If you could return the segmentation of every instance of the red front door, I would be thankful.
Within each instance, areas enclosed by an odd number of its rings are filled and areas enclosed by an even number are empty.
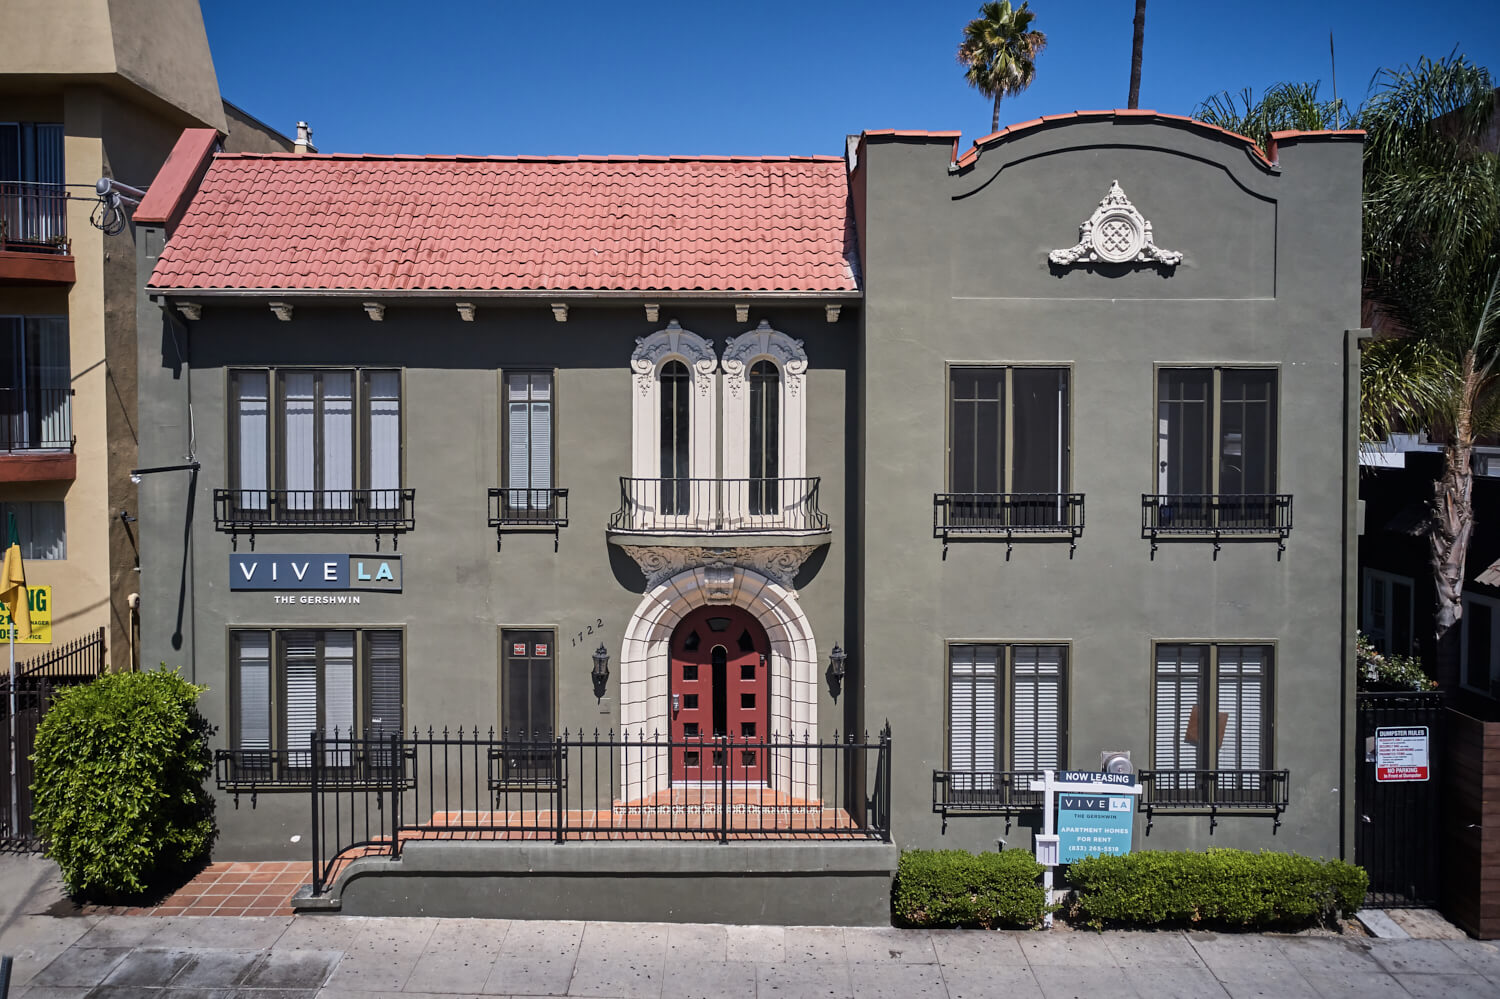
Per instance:
[[[764,632],[750,614],[737,608],[709,606],[693,611],[678,625],[671,642],[669,683],[673,781],[686,782],[764,783],[768,777],[762,744],[767,740],[769,643]]]

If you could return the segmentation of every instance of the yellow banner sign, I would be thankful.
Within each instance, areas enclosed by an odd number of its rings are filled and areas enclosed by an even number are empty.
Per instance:
[[[30,612],[31,632],[30,636],[15,634],[15,640],[17,645],[46,645],[52,643],[52,586],[28,586],[28,604]],[[0,603],[0,641],[8,642],[15,628],[4,605]]]

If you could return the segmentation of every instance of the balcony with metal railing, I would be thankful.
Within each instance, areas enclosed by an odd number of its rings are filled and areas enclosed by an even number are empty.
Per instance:
[[[67,229],[67,192],[63,184],[19,181],[0,181],[0,283],[73,283],[74,265]]]
[[[1017,540],[1028,541],[1062,540],[1070,544],[1070,557],[1084,528],[1084,493],[936,493],[934,497],[934,537],[943,540],[945,557],[951,540],[1003,540],[1007,545],[1007,558]]]
[[[549,532],[554,534],[554,552],[558,548],[561,529],[568,526],[568,488],[492,488],[488,490],[488,525],[496,530],[497,551],[501,550],[504,534],[512,532]]]
[[[40,389],[25,385],[0,388],[0,461],[5,467],[7,481],[47,481],[70,480],[76,477],[75,441],[71,424],[72,388]]]
[[[1211,819],[1210,829],[1216,826],[1220,810],[1269,815],[1273,818],[1273,828],[1278,827],[1289,802],[1289,771],[1264,769],[1155,769],[1139,771],[1139,779],[1144,791],[1138,807],[1147,814],[1148,831],[1157,811],[1194,814],[1207,813]]]
[[[370,531],[375,532],[377,551],[381,534],[390,534],[394,548],[400,534],[414,529],[414,488],[385,488],[381,489],[214,489],[214,517],[216,530],[231,533],[235,548],[239,532],[248,533],[253,551],[255,533],[267,531]]]
[[[951,815],[989,816],[1002,815],[1008,816],[1027,811],[1040,811],[1043,806],[1043,792],[1031,790],[1031,781],[1041,781],[1046,773],[1041,770],[1011,771],[971,771],[933,770],[933,812],[941,815],[944,833]]]
[[[819,508],[819,477],[722,479],[716,478],[621,478],[621,505],[609,520],[608,529],[612,536],[676,536],[700,538],[727,536],[766,536],[812,538],[831,533],[828,517]]]
[[[1151,540],[1153,557],[1163,540],[1204,540],[1213,542],[1215,557],[1226,540],[1249,541],[1275,541],[1278,546],[1278,559],[1285,548],[1285,542],[1292,527],[1292,496],[1288,494],[1142,494],[1142,537]]]

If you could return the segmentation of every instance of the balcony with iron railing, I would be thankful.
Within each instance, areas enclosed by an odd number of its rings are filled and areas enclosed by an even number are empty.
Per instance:
[[[1062,540],[1070,544],[1070,557],[1084,528],[1084,493],[967,493],[939,493],[934,495],[934,537],[943,540],[945,557],[949,543],[954,539],[1003,540],[1007,545],[1007,557],[1016,541]]]
[[[5,481],[47,481],[70,480],[76,477],[75,441],[71,424],[72,388],[41,389],[24,386],[0,387],[0,464],[5,466]]]
[[[1157,811],[1210,814],[1210,829],[1217,825],[1219,811],[1226,810],[1268,815],[1273,818],[1273,828],[1278,827],[1289,802],[1289,771],[1264,769],[1156,769],[1138,771],[1143,791],[1139,806],[1147,815],[1149,829]]]
[[[813,538],[830,533],[829,519],[819,508],[819,477],[722,479],[716,478],[621,478],[621,506],[609,519],[608,530],[613,535],[706,537],[763,535],[767,536]]]
[[[1044,792],[1030,789],[1032,781],[1041,781],[1046,773],[1041,770],[1011,771],[975,771],[933,770],[933,812],[942,815],[943,829],[945,833],[949,817],[955,815],[970,815],[977,816],[1012,815],[1026,811],[1040,811],[1043,806]]]
[[[63,184],[16,181],[0,181],[0,281],[16,283],[71,283],[75,277],[67,228],[67,192]]]
[[[564,488],[492,488],[488,490],[488,525],[496,530],[497,551],[501,550],[504,534],[514,532],[551,532],[554,536],[554,552],[558,547],[561,529],[568,526],[568,490]]]
[[[1292,527],[1292,496],[1288,494],[1142,494],[1142,536],[1151,541],[1153,557],[1163,540],[1189,540],[1212,541],[1216,557],[1225,540],[1274,541],[1278,544],[1278,559],[1285,548],[1285,542]]]
[[[255,533],[267,531],[374,531],[378,550],[381,534],[390,534],[394,547],[399,535],[414,529],[414,488],[386,488],[382,489],[214,489],[215,529],[231,534],[235,548],[239,532],[247,532],[253,550]]]

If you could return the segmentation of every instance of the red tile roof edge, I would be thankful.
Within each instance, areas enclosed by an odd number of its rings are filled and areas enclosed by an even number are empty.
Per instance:
[[[1275,165],[1250,138],[1187,116],[1164,113],[1148,109],[1102,109],[1098,110],[1083,110],[1044,116],[1012,125],[975,140],[971,149],[955,160],[955,165],[962,170],[974,164],[983,150],[1003,140],[1011,138],[1019,133],[1051,124],[1077,119],[1152,119],[1162,124],[1185,125],[1243,144],[1248,152],[1269,169]]]
[[[193,128],[184,130],[148,188],[146,193],[132,215],[136,223],[167,225],[176,221],[186,208],[219,140],[219,133],[213,128]]]
[[[1305,137],[1364,137],[1367,133],[1363,129],[1346,129],[1344,130],[1288,130],[1271,132],[1270,136],[1273,141],[1279,141],[1283,139]]]
[[[522,154],[507,156],[452,154],[355,154],[337,153],[317,154],[236,152],[217,154],[215,158],[229,160],[388,161],[485,162],[528,162],[651,163],[678,162],[754,162],[778,163],[791,162],[844,162],[844,157],[825,155],[756,156],[748,155],[621,155],[599,154],[565,155],[542,155]]]

